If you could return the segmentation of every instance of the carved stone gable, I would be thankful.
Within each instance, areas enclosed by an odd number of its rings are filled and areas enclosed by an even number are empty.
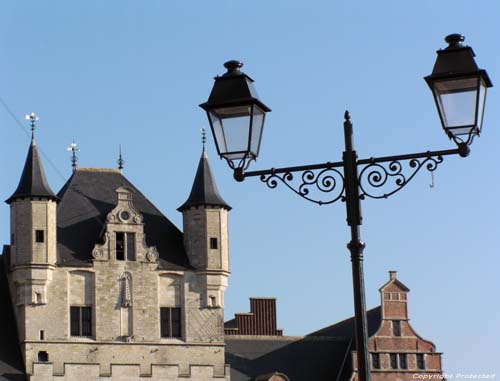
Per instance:
[[[107,222],[115,224],[138,225],[143,223],[143,218],[141,214],[135,208],[133,204],[133,190],[127,187],[122,186],[116,189],[116,191],[118,200],[117,205],[107,216]]]
[[[132,261],[156,263],[158,259],[158,252],[154,246],[148,247],[145,240],[143,216],[135,207],[133,203],[133,195],[134,191],[130,188],[123,186],[116,188],[117,198],[117,204],[107,215],[105,226],[103,228],[103,242],[95,244],[92,254],[94,260],[127,261]]]

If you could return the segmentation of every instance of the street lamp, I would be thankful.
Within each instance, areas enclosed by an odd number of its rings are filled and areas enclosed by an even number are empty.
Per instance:
[[[470,144],[475,136],[480,134],[483,116],[486,91],[492,84],[485,70],[477,69],[472,49],[462,44],[464,37],[454,33],[444,39],[449,45],[446,49],[437,51],[438,56],[432,74],[425,78],[433,94],[443,128],[447,134],[457,145],[456,149],[432,151],[392,156],[358,159],[353,142],[353,126],[347,111],[344,116],[344,130],[345,148],[341,161],[291,167],[277,168],[246,172],[251,162],[258,156],[266,112],[272,111],[259,100],[253,86],[253,80],[239,69],[244,65],[238,61],[230,61],[225,64],[227,71],[223,76],[217,77],[208,101],[199,106],[206,110],[219,156],[226,160],[234,172],[235,180],[242,181],[248,177],[258,176],[269,188],[276,188],[280,182],[298,195],[320,205],[333,203],[340,200],[346,203],[347,221],[351,231],[351,239],[347,246],[351,254],[355,316],[355,326],[358,377],[358,381],[370,381],[370,375],[363,267],[363,252],[365,245],[360,236],[360,227],[362,220],[360,201],[369,198],[387,198],[400,190],[414,178],[422,167],[432,173],[443,160],[443,156],[452,155],[468,156]]]
[[[216,77],[214,86],[207,102],[199,105],[206,111],[215,141],[218,154],[226,159],[231,168],[243,170],[247,168],[249,163],[258,157],[265,118],[265,113],[271,111],[266,105],[259,100],[251,78],[239,70],[244,65],[238,61],[232,60],[224,64],[227,71],[224,75]]]
[[[425,78],[433,94],[443,127],[448,136],[458,144],[462,142],[470,145],[474,137],[480,134],[487,88],[493,86],[485,70],[478,69],[474,59],[475,55],[471,47],[463,46],[464,36],[457,34],[453,34],[446,37],[446,41],[449,45],[446,49],[437,51],[438,56],[432,74]]]

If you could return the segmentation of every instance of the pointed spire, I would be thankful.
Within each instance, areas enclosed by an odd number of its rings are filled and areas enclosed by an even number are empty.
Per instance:
[[[9,199],[6,200],[6,203],[10,204],[18,198],[46,198],[54,200],[59,200],[53,192],[47,182],[34,137],[34,131],[36,126],[36,122],[40,119],[33,113],[26,116],[26,120],[30,120],[32,132],[32,137],[30,146],[20,181],[16,190]]]
[[[73,141],[67,149],[67,151],[72,152],[71,163],[72,161],[72,169],[74,173],[76,171],[78,158],[76,154],[76,153],[80,151],[80,150],[74,140]]]
[[[118,167],[118,168],[120,171],[120,173],[123,169],[123,166],[125,162],[122,157],[121,144],[119,146],[119,157],[117,161]]]
[[[231,208],[223,199],[220,195],[211,171],[207,156],[205,150],[203,149],[193,184],[191,192],[186,202],[176,210],[183,212],[182,211],[190,207],[197,206],[216,206],[230,210]]]

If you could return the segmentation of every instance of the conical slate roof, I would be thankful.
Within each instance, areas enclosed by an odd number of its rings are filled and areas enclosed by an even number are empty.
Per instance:
[[[190,207],[197,206],[218,206],[230,210],[231,208],[223,199],[219,193],[211,171],[207,156],[204,150],[203,150],[193,184],[191,192],[186,202],[177,209],[182,211]]]
[[[47,182],[34,138],[32,138],[26,161],[18,187],[10,198],[6,200],[6,203],[11,204],[15,199],[22,198],[31,198],[36,197],[47,198],[55,200],[59,200],[53,192]]]

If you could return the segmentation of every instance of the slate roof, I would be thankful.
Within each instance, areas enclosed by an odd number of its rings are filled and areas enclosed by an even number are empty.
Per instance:
[[[351,340],[347,338],[306,337],[231,336],[226,336],[226,363],[231,364],[231,381],[242,381],[253,380],[258,376],[274,372],[284,373],[292,381],[329,381],[334,380],[345,381],[349,378],[342,378],[345,361],[351,357]],[[349,377],[352,372],[348,372]]]
[[[178,208],[179,212],[193,206],[219,206],[231,211],[231,207],[224,201],[219,192],[212,173],[205,150],[203,150],[199,163],[193,184],[191,192],[186,202]]]
[[[24,367],[19,345],[19,341],[17,335],[17,331],[12,304],[10,298],[4,262],[7,256],[0,256],[0,327],[3,327],[0,331],[0,380],[19,381],[23,381],[26,379],[24,375]]]
[[[356,349],[354,334],[354,316],[340,322],[311,333],[303,337],[253,336],[226,336],[226,362],[231,365],[231,381],[251,380],[260,375],[275,372],[279,372],[284,374],[294,381],[329,381],[333,380],[342,381],[348,381],[352,375],[352,359],[351,352]],[[374,335],[378,330],[381,323],[381,308],[380,306],[367,311],[368,331],[368,336]],[[231,326],[232,320],[225,323]]]
[[[355,324],[354,317],[351,317],[342,321],[313,332],[306,336],[333,337],[348,337],[353,339],[352,347],[354,351],[356,348],[354,337],[355,337]],[[378,306],[367,311],[368,337],[373,336],[378,330],[382,321],[381,310],[381,306]]]
[[[156,246],[159,253],[160,266],[167,269],[181,269],[190,268],[189,260],[184,249],[182,232],[159,211],[137,188],[117,170],[110,169],[78,168],[58,193],[60,200],[57,210],[58,264],[65,266],[91,266],[91,253],[95,243],[102,240],[107,214],[117,205],[117,198],[116,189],[122,185],[133,189],[133,203],[136,209],[143,215],[147,246]]]
[[[21,178],[17,188],[12,195],[5,202],[9,204],[18,198],[35,197],[47,198],[56,200],[57,198],[51,189],[47,182],[34,138],[32,138],[31,143],[25,163]]]

